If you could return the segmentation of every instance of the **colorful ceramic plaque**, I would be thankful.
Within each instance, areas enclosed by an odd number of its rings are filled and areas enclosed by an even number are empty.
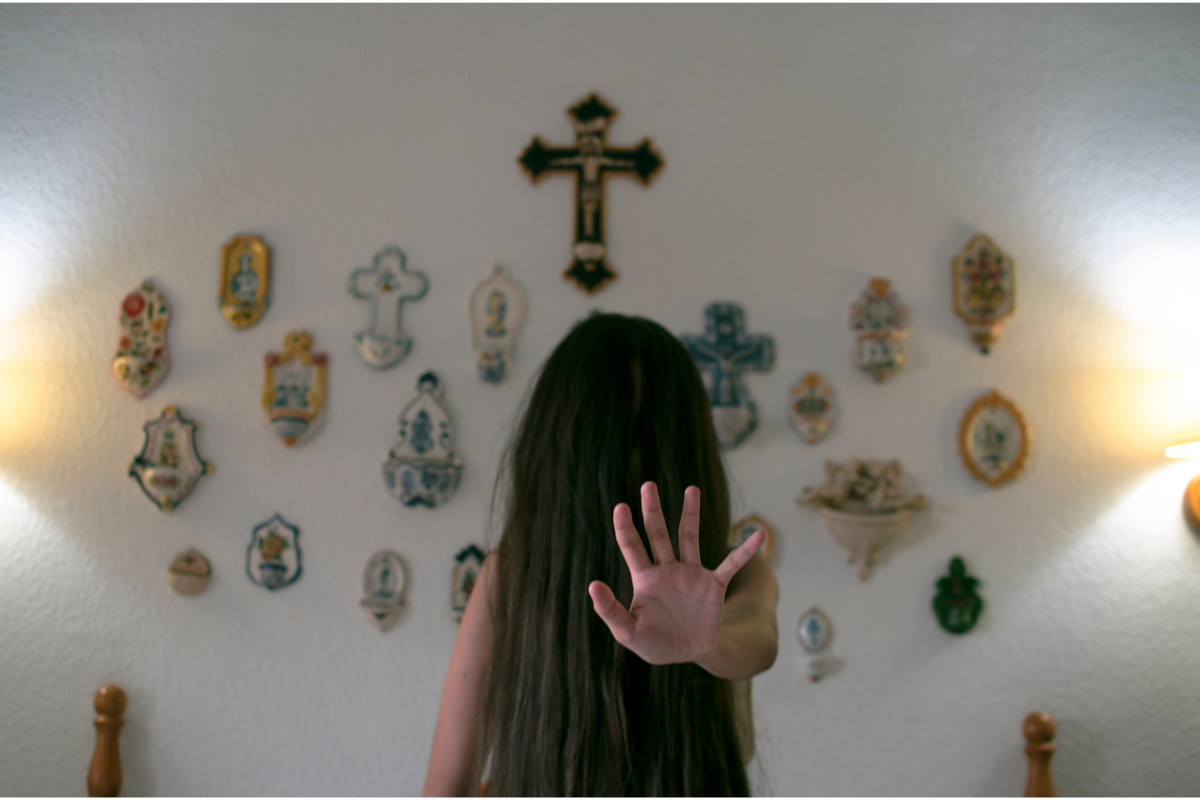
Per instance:
[[[235,236],[222,248],[221,263],[221,280],[219,296],[220,309],[227,322],[235,328],[247,328],[257,323],[267,309],[270,298],[270,249],[259,236]]]
[[[794,428],[808,444],[814,444],[824,436],[836,418],[833,389],[816,372],[808,372],[791,390],[791,401],[789,407],[790,418]]]
[[[742,375],[744,370],[766,371],[772,368],[774,360],[774,342],[771,336],[764,334],[749,335],[744,332],[743,308],[735,303],[717,302],[705,308],[706,330],[704,335],[682,335],[681,340],[705,378],[718,439],[722,447],[731,448],[743,442],[756,428],[758,419],[756,405],[743,382]]]
[[[575,232],[572,262],[564,274],[565,278],[589,294],[597,292],[618,275],[606,262],[607,249],[604,232],[605,179],[610,175],[635,176],[645,187],[650,184],[665,163],[647,138],[634,148],[617,148],[606,146],[606,131],[618,112],[596,94],[592,94],[567,110],[577,133],[575,147],[546,146],[536,135],[518,161],[535,185],[550,173],[566,173],[575,177]]]
[[[114,376],[120,385],[137,398],[142,398],[164,380],[172,364],[167,346],[166,329],[172,314],[164,296],[150,280],[146,280],[123,300],[118,316],[121,332],[118,349],[112,363]]]
[[[418,381],[416,394],[400,413],[398,438],[383,464],[384,479],[389,491],[403,504],[410,507],[421,505],[432,508],[445,503],[458,487],[463,467],[462,459],[455,446],[455,430],[452,415],[445,404],[443,387],[434,372],[425,372]]]
[[[963,465],[973,477],[993,487],[1013,480],[1023,468],[1028,457],[1030,442],[1030,431],[1023,415],[1014,403],[997,392],[992,391],[974,401],[966,410],[960,422],[958,434],[958,449]]]
[[[799,618],[796,627],[796,637],[806,657],[806,665],[810,680],[815,682],[825,675],[826,668],[826,653],[832,641],[833,631],[831,622],[826,614],[815,605]]]
[[[406,580],[406,572],[403,560],[397,553],[389,550],[380,550],[374,554],[368,562],[364,572],[364,598],[360,604],[372,625],[382,632],[391,628],[398,619],[405,604],[403,597]]]
[[[758,530],[763,530],[766,535],[766,540],[759,551],[764,559],[769,561],[772,553],[774,535],[773,530],[762,518],[755,514],[751,514],[741,518],[732,524],[727,544],[732,549],[741,546]]]
[[[909,311],[886,279],[874,278],[850,308],[849,323],[856,339],[856,364],[877,382],[883,382],[892,374],[902,368],[906,360],[906,348],[905,341],[911,328]]]
[[[520,288],[507,277],[504,266],[498,265],[493,270],[492,276],[475,289],[470,300],[470,315],[473,328],[476,365],[480,377],[487,383],[497,384],[508,374],[515,350],[515,337],[524,312],[524,298]]]
[[[455,557],[452,581],[451,610],[455,619],[460,622],[466,610],[470,597],[482,568],[485,557],[484,553],[477,545],[471,544],[459,552]]]
[[[1005,321],[1015,312],[1015,264],[985,235],[976,235],[952,262],[953,287],[955,312],[963,321],[973,342],[979,347],[981,352],[986,355],[1000,335]]]
[[[268,590],[273,591],[291,585],[301,574],[301,553],[298,542],[299,529],[285,521],[278,513],[253,529],[247,556],[246,568],[248,576],[252,582]]]
[[[312,336],[304,331],[292,331],[284,339],[284,353],[269,353],[264,357],[265,371],[262,405],[273,431],[290,447],[312,435],[318,427],[323,417],[326,405],[328,356],[324,353],[312,353]]]
[[[949,574],[937,580],[937,592],[932,602],[935,615],[942,628],[952,634],[961,635],[970,631],[976,625],[984,607],[983,601],[975,591],[979,583],[978,579],[968,574],[962,559],[956,556],[950,561]]]
[[[144,494],[163,511],[172,511],[191,493],[202,476],[213,472],[213,467],[201,458],[196,447],[195,433],[198,427],[197,422],[184,418],[174,406],[166,406],[159,417],[143,425],[145,438],[142,450],[131,463],[128,474],[137,480]]]
[[[348,292],[356,298],[369,301],[370,305],[369,327],[355,335],[355,351],[368,366],[381,370],[394,366],[404,359],[411,349],[412,339],[403,334],[401,322],[401,311],[405,301],[418,301],[427,294],[429,282],[423,272],[407,270],[405,254],[398,247],[388,246],[378,251],[370,268],[360,268],[353,271],[348,278]]]
[[[195,595],[204,590],[208,585],[211,575],[211,566],[205,557],[193,549],[178,554],[171,563],[168,573],[168,582],[177,593],[187,596]]]

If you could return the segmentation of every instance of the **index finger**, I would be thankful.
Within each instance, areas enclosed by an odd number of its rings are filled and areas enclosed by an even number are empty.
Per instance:
[[[620,502],[614,509],[613,516],[614,529],[617,542],[631,573],[638,573],[650,566],[650,561],[633,521],[631,511],[628,505]]]

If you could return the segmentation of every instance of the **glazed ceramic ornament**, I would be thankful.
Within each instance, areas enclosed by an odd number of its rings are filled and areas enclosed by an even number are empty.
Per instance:
[[[166,406],[159,417],[146,423],[143,427],[145,437],[142,450],[131,463],[128,474],[137,480],[144,494],[163,511],[172,511],[191,493],[202,476],[213,472],[213,466],[205,462],[198,453],[195,437],[197,422],[184,418],[174,406]]]
[[[421,505],[432,508],[445,503],[458,487],[463,467],[462,460],[455,446],[455,431],[452,417],[445,404],[443,388],[434,372],[425,372],[418,381],[416,394],[400,413],[398,438],[383,464],[384,479],[389,491],[403,504],[410,507]]]
[[[1004,323],[1015,311],[1015,264],[985,235],[976,235],[952,262],[952,270],[955,313],[962,319],[972,340],[986,356],[992,346],[1001,334]]]
[[[1031,438],[1029,427],[1021,411],[1013,402],[995,390],[975,400],[966,410],[960,422],[958,437],[958,448],[961,461],[972,477],[994,488],[1017,478],[1028,458]]]
[[[909,310],[892,289],[888,280],[877,278],[870,281],[867,287],[850,307],[849,324],[856,338],[856,364],[877,382],[883,382],[893,373],[902,368],[906,361],[905,341],[911,329]]]
[[[299,529],[285,521],[278,513],[253,529],[247,553],[246,569],[248,576],[252,582],[270,591],[288,586],[301,575],[301,553],[298,542]]]
[[[744,332],[744,319],[742,307],[734,303],[716,302],[705,309],[706,326],[705,335],[682,335],[681,340],[705,378],[718,439],[722,447],[731,448],[743,442],[756,428],[758,419],[756,405],[743,382],[742,375],[744,370],[769,371],[774,363],[774,342],[771,336],[764,334],[749,335]]]
[[[193,549],[178,554],[173,560],[168,570],[168,581],[174,591],[182,595],[189,596],[197,594],[207,588],[211,575],[211,566],[205,557]]]
[[[166,331],[171,315],[166,299],[149,279],[123,299],[118,317],[121,333],[117,352],[112,363],[114,376],[120,385],[137,398],[142,398],[164,380],[172,364],[167,346]]]
[[[950,562],[948,575],[937,580],[937,592],[932,602],[935,615],[941,627],[951,634],[960,635],[967,633],[975,626],[982,612],[984,603],[975,590],[979,583],[978,579],[968,574],[962,559],[956,556]]]
[[[221,313],[228,323],[235,328],[247,328],[257,323],[266,311],[270,300],[270,249],[259,236],[236,236],[222,248],[219,300]]]
[[[368,562],[364,572],[364,599],[359,602],[372,625],[382,632],[388,630],[396,623],[405,605],[403,596],[406,580],[406,571],[402,558],[395,552],[388,550],[380,550],[374,554]]]
[[[789,413],[794,428],[808,444],[814,444],[824,436],[836,418],[833,389],[816,372],[809,372],[791,390]]]
[[[328,356],[324,353],[312,353],[312,336],[304,331],[292,331],[284,339],[284,353],[268,353],[265,357],[264,383],[262,406],[273,431],[290,447],[312,435],[318,427],[324,415],[326,405]]]
[[[773,530],[762,518],[755,514],[751,514],[741,518],[732,524],[727,544],[732,549],[739,547],[747,541],[757,530],[763,530],[766,535],[766,539],[759,552],[765,560],[769,561],[772,553],[774,535]]]
[[[524,298],[520,288],[507,277],[504,266],[497,265],[493,271],[493,276],[474,289],[470,301],[470,315],[473,328],[476,368],[481,378],[487,383],[497,384],[508,374],[515,350],[515,337],[523,315]]]
[[[815,682],[825,675],[828,666],[827,651],[832,641],[833,631],[831,622],[826,614],[815,606],[799,617],[796,627],[796,637],[805,655],[806,668],[810,680]]]
[[[471,595],[483,566],[485,555],[480,548],[473,544],[460,551],[455,557],[452,579],[451,610],[455,620],[461,622]]]
[[[370,302],[369,328],[354,335],[355,351],[368,366],[381,370],[394,366],[404,359],[411,349],[412,339],[404,335],[401,324],[401,313],[404,302],[421,300],[428,291],[428,280],[423,272],[407,270],[405,254],[396,246],[387,246],[375,255],[372,267],[355,269],[348,278],[348,291],[354,297]]]

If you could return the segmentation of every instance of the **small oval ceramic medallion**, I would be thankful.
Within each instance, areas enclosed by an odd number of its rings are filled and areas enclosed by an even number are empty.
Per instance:
[[[461,622],[485,559],[485,554],[478,546],[470,544],[456,555],[452,579],[451,610],[455,620]]]
[[[811,681],[817,681],[825,674],[826,662],[825,653],[832,641],[833,630],[831,622],[826,614],[815,606],[799,617],[796,628],[796,637],[806,656],[808,674]]]
[[[974,401],[966,410],[960,422],[958,437],[959,454],[964,466],[974,478],[994,487],[1015,479],[1023,468],[1029,453],[1030,431],[1023,415],[1014,403],[995,390]]]
[[[292,331],[284,338],[285,353],[268,353],[265,357],[265,372],[262,405],[272,429],[288,447],[309,437],[316,431],[324,414],[326,402],[328,357],[326,353],[312,353],[312,336],[304,331]]]
[[[458,487],[463,467],[462,460],[455,446],[455,430],[452,416],[444,402],[444,390],[434,372],[425,372],[418,381],[416,395],[400,413],[398,439],[383,463],[383,475],[389,491],[403,504],[410,507],[421,505],[432,508],[445,503]]]
[[[520,288],[507,277],[504,266],[498,265],[493,269],[493,275],[474,290],[470,302],[470,312],[473,329],[477,372],[485,382],[497,384],[507,375],[514,356],[516,334],[523,315],[524,298]]]
[[[271,591],[285,587],[296,581],[301,572],[301,553],[298,542],[299,531],[297,527],[286,522],[279,514],[275,514],[272,518],[256,526],[252,532],[250,545],[247,550],[246,573],[253,583]]]
[[[123,300],[119,313],[121,333],[117,352],[112,362],[113,374],[120,385],[137,398],[142,398],[164,380],[171,366],[171,360],[167,345],[166,329],[172,314],[164,296],[150,280],[146,280]]]
[[[870,282],[850,308],[849,322],[856,339],[856,364],[877,382],[883,382],[892,374],[902,368],[906,361],[905,341],[911,328],[909,310],[886,279],[874,278]]]
[[[128,474],[137,480],[145,495],[163,511],[172,511],[191,493],[202,476],[213,472],[213,467],[202,459],[198,452],[195,439],[197,423],[183,417],[174,406],[166,406],[159,417],[143,425],[145,438],[142,450],[131,463]]]
[[[793,426],[808,444],[814,444],[824,436],[836,417],[833,389],[816,372],[809,372],[791,390],[790,415]]]
[[[766,535],[766,540],[759,551],[764,559],[769,561],[772,553],[774,534],[772,528],[762,518],[755,514],[749,514],[733,523],[727,543],[731,549],[741,546],[758,530],[763,530]]]
[[[236,328],[247,328],[257,323],[268,308],[270,296],[270,249],[259,236],[235,236],[223,247],[221,259],[221,281],[219,298],[222,315],[230,325]]]
[[[211,575],[211,566],[205,557],[193,549],[177,554],[169,567],[168,578],[169,583],[176,592],[182,595],[189,596],[197,594],[207,588]]]
[[[371,557],[364,571],[364,597],[360,604],[372,625],[382,632],[392,627],[398,619],[405,604],[403,597],[406,580],[406,571],[402,558],[395,552],[388,550],[379,550]]]

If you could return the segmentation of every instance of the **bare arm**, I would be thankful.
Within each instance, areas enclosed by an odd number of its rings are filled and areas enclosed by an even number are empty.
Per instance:
[[[482,722],[482,695],[491,654],[493,630],[490,603],[494,590],[495,553],[486,558],[464,614],[454,648],[444,685],[423,794],[427,796],[475,796],[478,792],[484,760],[478,735]]]
[[[733,680],[748,679],[770,668],[776,659],[778,651],[778,630],[776,612],[778,597],[778,584],[773,570],[761,555],[757,555],[736,573],[728,588],[716,647],[707,654],[695,659],[695,663],[718,677]]]

